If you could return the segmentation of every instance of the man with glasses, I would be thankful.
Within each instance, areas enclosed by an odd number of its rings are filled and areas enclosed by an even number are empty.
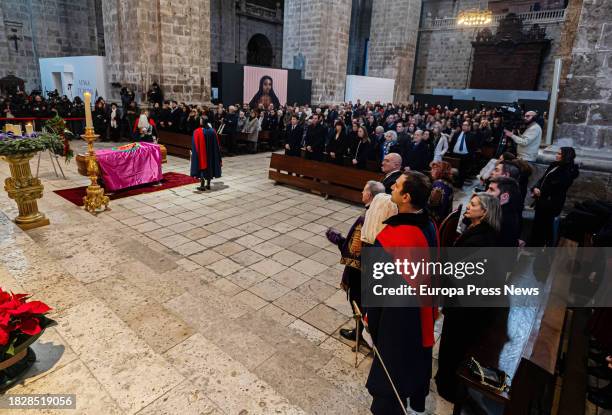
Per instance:
[[[536,121],[537,115],[536,111],[529,111],[524,114],[524,119],[526,127],[525,131],[520,135],[516,135],[512,132],[505,129],[504,133],[507,137],[512,139],[517,145],[517,157],[532,163],[536,161],[540,144],[541,144],[542,134],[542,129]]]

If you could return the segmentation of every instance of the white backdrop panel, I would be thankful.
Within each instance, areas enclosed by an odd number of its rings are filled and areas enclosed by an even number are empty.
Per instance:
[[[394,83],[394,79],[381,78],[355,75],[347,75],[346,80],[345,97],[345,101],[351,101],[354,103],[359,99],[363,102],[369,101],[372,102],[379,101],[384,103],[393,101]]]

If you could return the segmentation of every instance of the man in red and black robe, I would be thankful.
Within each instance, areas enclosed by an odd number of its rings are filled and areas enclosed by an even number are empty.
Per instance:
[[[437,308],[429,306],[419,307],[366,307],[366,314],[371,336],[377,348],[401,399],[404,408],[408,399],[414,411],[421,412],[425,410],[425,399],[429,392],[430,381],[432,374],[432,351],[434,343],[434,324],[437,317]],[[375,246],[383,248],[391,261],[398,259],[410,259],[412,251],[428,252],[438,244],[436,228],[425,211],[431,188],[430,180],[422,173],[411,171],[399,176],[392,188],[392,200],[398,207],[398,213],[385,221],[386,226],[377,236]],[[371,409],[373,414],[391,415],[404,413],[378,357],[374,357],[366,386],[373,398]]]
[[[203,191],[211,189],[210,183],[212,179],[221,177],[221,172],[222,160],[218,136],[209,123],[201,127],[196,129],[193,134],[192,141],[192,149],[190,175],[200,179],[201,183],[197,190]]]

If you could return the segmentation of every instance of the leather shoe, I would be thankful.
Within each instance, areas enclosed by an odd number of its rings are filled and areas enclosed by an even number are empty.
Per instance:
[[[596,377],[603,380],[612,380],[612,369],[609,369],[607,365],[599,365],[601,366],[592,367],[588,367],[587,369],[587,373],[592,376]]]
[[[356,339],[356,330],[354,329],[351,330],[347,329],[340,329],[340,332],[339,332],[342,337],[348,340],[355,341]]]

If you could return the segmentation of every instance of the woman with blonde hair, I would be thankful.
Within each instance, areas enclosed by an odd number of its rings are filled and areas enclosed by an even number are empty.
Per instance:
[[[482,362],[483,356],[498,354],[506,339],[498,338],[495,343],[491,342],[490,335],[494,326],[501,332],[507,318],[507,309],[501,308],[475,307],[464,307],[446,304],[443,311],[444,319],[439,348],[438,371],[435,377],[438,394],[446,400],[453,403],[460,399],[460,382],[457,376],[457,371],[462,363],[471,356]],[[480,252],[479,248],[500,246],[498,233],[500,228],[501,211],[498,199],[490,194],[482,192],[473,195],[464,215],[471,222],[466,231],[455,241],[454,248],[463,248],[460,252],[462,257],[471,251]],[[486,267],[487,272],[478,283],[478,287],[486,287],[495,279],[497,272],[490,260]]]

